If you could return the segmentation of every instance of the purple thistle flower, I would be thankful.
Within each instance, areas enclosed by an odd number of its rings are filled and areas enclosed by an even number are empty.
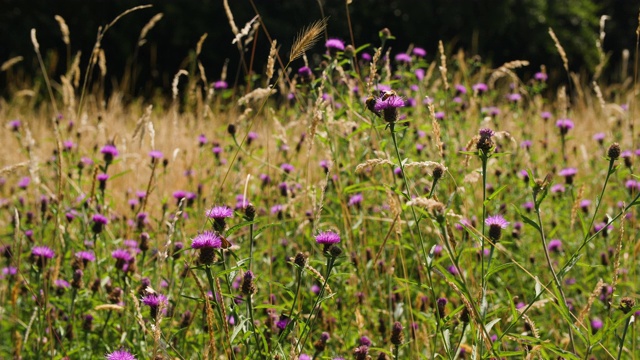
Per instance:
[[[537,72],[534,76],[535,80],[541,81],[544,82],[548,79],[548,75],[544,72]]]
[[[206,211],[205,214],[207,217],[213,219],[214,223],[214,229],[220,232],[224,231],[226,225],[226,221],[225,219],[233,216],[233,210],[226,206],[214,206],[214,207]]]
[[[153,150],[148,153],[152,160],[152,162],[163,158],[164,156],[162,152],[157,150]]]
[[[362,346],[370,346],[372,345],[372,341],[366,336],[363,336],[359,338],[359,344]]]
[[[548,246],[548,250],[552,252],[556,252],[557,253],[561,251],[562,245],[562,241],[558,239],[553,239],[549,241]]]
[[[573,179],[574,177],[577,173],[577,169],[573,168],[565,168],[561,170],[557,173],[561,176],[565,177],[565,181],[567,185],[571,185],[573,183]]]
[[[168,300],[165,295],[159,294],[151,294],[144,296],[140,301],[145,305],[149,306],[150,310],[150,315],[154,320],[157,316],[159,307],[162,305],[166,307]]]
[[[387,96],[387,94],[375,99],[375,103],[373,107],[374,112],[378,113],[383,112],[383,118],[389,123],[394,123],[398,117],[398,113],[397,109],[405,106],[405,101],[400,97],[394,94]]]
[[[312,77],[310,76],[313,75],[313,71],[312,73],[311,70],[308,66],[304,66],[299,69],[298,70],[298,75],[304,79],[308,79]]]
[[[17,186],[21,189],[26,189],[29,185],[31,181],[32,180],[28,177],[22,177],[18,183]]]
[[[99,182],[105,182],[109,179],[109,175],[104,173],[100,173],[102,174],[98,174],[96,178]]]
[[[331,54],[334,54],[338,51],[343,51],[345,50],[345,46],[344,42],[338,39],[332,38],[333,39],[328,39],[325,44],[326,48],[328,49]]]
[[[349,198],[348,205],[349,206],[355,206],[359,207],[360,206],[362,201],[363,201],[363,195],[360,193],[356,194],[355,194]]]
[[[214,207],[206,211],[205,214],[208,217],[214,219],[221,219],[228,218],[233,216],[233,210],[230,208],[226,206],[214,206]]]
[[[2,268],[2,276],[3,278],[7,276],[13,276],[17,274],[17,268],[12,266],[10,266]]]
[[[456,84],[455,87],[455,89],[457,93],[462,95],[467,93],[467,90],[465,86],[461,84]]]
[[[519,102],[522,98],[522,96],[520,94],[516,93],[512,93],[507,96],[507,99],[512,102]]]
[[[123,349],[120,349],[105,355],[106,360],[136,360],[136,358],[134,355]],[[86,315],[89,316],[91,315]]]
[[[521,142],[520,147],[526,150],[528,150],[530,149],[532,145],[532,141],[530,140],[525,140]]]
[[[364,51],[361,55],[361,59],[366,62],[368,62],[372,60],[372,58],[370,54],[365,52]]]
[[[200,134],[198,137],[198,143],[200,147],[201,147],[207,144],[208,142],[208,140],[204,134]]]
[[[119,154],[117,149],[114,145],[110,144],[107,144],[102,148],[100,152],[103,154],[105,162],[110,163]]]
[[[223,90],[228,88],[228,84],[226,81],[222,80],[219,80],[214,83],[214,89],[217,90]]]
[[[587,211],[589,206],[592,204],[591,200],[586,199],[582,199],[579,205],[580,207],[583,211]]]
[[[482,137],[491,137],[494,135],[494,131],[488,128],[484,128],[479,130],[479,135]]]
[[[477,83],[472,86],[472,90],[477,93],[483,93],[489,90],[487,84],[483,83]]]
[[[55,287],[56,287],[63,290],[66,289],[68,289],[70,286],[69,282],[63,279],[56,279],[54,283]]]
[[[11,121],[7,124],[9,128],[13,131],[18,131],[21,125],[21,121],[17,119]]]
[[[593,319],[592,319],[590,323],[591,325],[592,331],[594,334],[603,327],[604,324],[601,319],[595,318]]]
[[[187,194],[187,192],[183,190],[178,190],[173,192],[172,196],[176,199],[177,203],[178,205],[182,199],[186,198]]]
[[[95,261],[95,256],[93,252],[89,251],[77,251],[74,256],[81,261],[86,265],[88,262],[92,262]]]
[[[50,259],[54,257],[55,256],[55,252],[50,248],[46,246],[36,246],[32,248],[32,253],[31,251],[32,256],[41,258]]]
[[[412,51],[412,54],[418,57],[425,57],[427,53],[425,49],[418,47],[414,47]]]
[[[488,235],[490,239],[496,242],[501,238],[502,233],[502,229],[504,229],[510,224],[500,215],[496,215],[492,216],[486,217],[485,224],[489,226]]]
[[[284,330],[288,324],[290,320],[289,319],[286,315],[281,315],[279,319],[276,323],[276,327],[281,330]]]
[[[550,189],[551,193],[556,194],[560,193],[564,193],[565,192],[565,188],[563,184],[554,184]]]
[[[74,142],[70,140],[65,140],[67,141],[64,141],[62,145],[63,145],[63,149],[64,151],[68,151],[72,150],[75,146]]]
[[[327,245],[332,245],[340,242],[341,240],[339,234],[336,233],[332,231],[326,231],[320,233],[315,237],[316,241],[318,244]]]
[[[93,226],[92,224],[92,230],[97,234],[101,233],[105,225],[108,224],[108,218],[105,216],[101,214],[94,214],[92,217]]]
[[[191,247],[194,249],[205,249],[207,248],[216,249],[220,248],[222,243],[220,237],[211,231],[205,231],[192,239]]]
[[[568,132],[568,131],[574,128],[574,124],[573,121],[567,118],[563,118],[556,121],[556,125],[560,130],[561,135],[565,136]]]
[[[400,63],[404,63],[407,64],[411,62],[411,56],[405,53],[400,53],[395,56],[395,61]]]
[[[441,111],[437,112],[435,112],[434,115],[436,119],[441,120],[445,118],[445,112]]]
[[[290,173],[295,170],[295,167],[292,165],[288,163],[284,163],[279,167],[286,173]]]

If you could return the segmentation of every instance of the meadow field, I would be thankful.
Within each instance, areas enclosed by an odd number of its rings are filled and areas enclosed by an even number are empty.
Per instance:
[[[1,67],[7,95],[1,99],[0,212],[0,359],[31,359],[635,359],[640,357],[638,278],[640,180],[634,172],[638,165],[637,52],[627,56],[623,69],[606,67],[605,59],[594,73],[570,68],[570,58],[550,28],[549,36],[565,66],[559,69],[532,68],[526,58],[492,66],[462,51],[449,52],[446,38],[438,44],[417,44],[407,49],[393,48],[394,33],[382,28],[379,43],[349,45],[349,34],[326,34],[324,19],[303,28],[290,49],[279,46],[276,33],[258,38],[272,45],[265,68],[254,69],[250,56],[256,31],[267,33],[258,19],[244,27],[231,21],[239,49],[238,60],[251,75],[238,79],[224,69],[209,69],[198,58],[207,36],[195,44],[187,67],[176,70],[173,86],[145,99],[128,97],[127,86],[105,92],[110,73],[100,43],[120,17],[100,30],[93,52],[76,54],[63,18],[56,19],[69,52],[45,57],[34,28],[30,36],[42,71],[25,75],[19,58],[9,59]],[[68,64],[65,75],[48,76],[52,60]],[[153,18],[141,31],[139,46],[154,25]],[[562,76],[551,86],[547,75],[553,72]],[[80,66],[82,56],[89,59],[86,68]]]

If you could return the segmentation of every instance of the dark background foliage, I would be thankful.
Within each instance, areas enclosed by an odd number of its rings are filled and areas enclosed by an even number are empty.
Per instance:
[[[633,57],[636,39],[638,5],[635,1],[615,0],[439,0],[426,1],[404,0],[354,0],[349,7],[356,47],[365,44],[379,45],[378,31],[387,26],[397,39],[389,43],[393,54],[404,51],[412,44],[425,48],[431,57],[436,56],[438,40],[443,40],[449,52],[465,49],[469,56],[476,55],[496,66],[504,62],[517,59],[530,60],[529,72],[536,72],[541,64],[547,65],[553,80],[565,78],[560,58],[548,33],[548,27],[553,28],[567,52],[571,70],[592,73],[599,60],[595,45],[600,14],[612,17],[606,24],[605,51],[610,54],[607,75],[618,77],[622,50],[629,49]],[[121,79],[133,55],[140,30],[154,14],[162,12],[165,16],[147,35],[148,42],[139,51],[136,62],[139,75],[135,93],[148,95],[155,86],[169,87],[174,73],[186,66],[201,35],[209,33],[200,58],[211,81],[218,78],[225,60],[229,58],[229,82],[236,80],[240,55],[231,41],[233,37],[220,0],[152,0],[153,8],[138,11],[123,18],[107,34],[103,41],[110,77],[116,83]],[[20,66],[28,73],[36,73],[37,65],[29,35],[30,28],[36,28],[40,45],[54,74],[59,74],[66,68],[65,49],[54,15],[61,15],[70,27],[73,51],[82,50],[83,66],[88,59],[99,26],[106,24],[123,11],[146,2],[121,0],[97,0],[87,1],[65,0],[0,0],[0,62],[18,54],[26,58]],[[295,34],[311,22],[325,16],[329,17],[328,35],[350,42],[345,1],[341,0],[321,0],[322,10],[317,0],[253,0],[271,35],[281,44],[281,55],[286,56]],[[230,5],[239,29],[256,13],[248,0],[229,0]],[[267,57],[268,45],[264,33],[259,33],[253,70],[260,72]],[[322,51],[320,43],[314,50]]]

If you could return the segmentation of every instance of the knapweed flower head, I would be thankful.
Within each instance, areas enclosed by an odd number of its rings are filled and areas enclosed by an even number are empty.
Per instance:
[[[493,130],[487,128],[479,129],[479,137],[476,143],[476,148],[481,151],[480,155],[485,157],[489,155],[493,149],[495,145],[492,139],[494,132]]]
[[[379,97],[375,99],[375,103],[373,105],[373,112],[377,114],[381,113],[384,120],[389,123],[395,123],[398,118],[398,113],[397,109],[405,106],[405,102],[403,98],[399,96],[393,91],[386,91]]]
[[[325,45],[327,49],[331,55],[335,55],[338,51],[344,51],[345,49],[345,45],[343,41],[338,39],[332,38],[333,39],[328,39],[325,44]]]
[[[11,121],[7,124],[9,128],[13,131],[17,132],[18,130],[21,126],[21,121],[16,119]]]
[[[290,173],[295,170],[295,167],[292,165],[288,163],[284,163],[279,167],[286,173]]]
[[[609,148],[607,152],[607,155],[610,160],[610,161],[614,161],[618,159],[621,155],[621,151],[620,147],[618,143],[613,143]]]
[[[540,113],[541,118],[546,121],[547,120],[551,118],[552,116],[551,112],[547,111],[544,111]]]
[[[249,296],[255,293],[256,291],[256,287],[253,280],[255,279],[255,277],[254,273],[250,270],[248,270],[243,276],[242,281],[242,285],[241,289],[243,294]]]
[[[548,75],[544,72],[538,72],[534,74],[534,79],[539,81],[544,82],[548,79]]]
[[[575,168],[565,168],[561,170],[560,170],[558,174],[559,176],[563,176],[567,185],[571,185],[573,183],[573,179],[574,177],[577,173],[577,169]]]
[[[92,229],[94,233],[98,234],[102,232],[105,225],[108,224],[108,218],[105,216],[101,214],[94,214],[92,217]]]
[[[404,343],[404,338],[403,327],[401,323],[396,321],[393,325],[392,327],[392,331],[391,335],[390,342],[396,346],[402,345],[403,341]]]
[[[512,93],[507,96],[507,99],[511,102],[519,102],[522,98],[522,96],[520,94],[516,93]]]
[[[93,252],[89,251],[79,251],[74,254],[75,258],[82,262],[85,266],[90,262],[96,261],[95,260],[95,256]]]
[[[135,356],[129,352],[123,349],[120,349],[107,354],[106,353],[105,359],[108,360],[136,360]]]
[[[483,93],[489,90],[487,84],[483,83],[477,83],[472,86],[472,90],[476,93]]]
[[[226,81],[222,80],[219,80],[214,83],[214,89],[217,90],[223,90],[228,88],[228,84]]]
[[[141,302],[145,305],[150,307],[150,313],[151,317],[155,319],[157,316],[160,306],[166,307],[168,300],[165,295],[159,294],[149,294],[141,298]]]
[[[410,55],[405,53],[400,53],[395,56],[395,61],[399,63],[403,63],[407,64],[411,62],[411,60],[412,60]]]
[[[414,47],[412,51],[412,54],[418,57],[425,57],[427,53],[425,49],[420,47]]]
[[[150,151],[149,154],[148,154],[152,160],[152,162],[154,162],[163,158],[164,156],[162,152],[157,150],[154,150]]]
[[[31,256],[33,260],[39,267],[43,267],[46,264],[47,260],[51,259],[55,256],[55,252],[50,248],[46,246],[34,246],[31,252]]]
[[[499,241],[501,237],[502,233],[502,229],[504,229],[510,224],[500,215],[493,215],[495,216],[490,216],[485,220],[485,224],[489,227],[488,234],[489,238],[495,242]]]
[[[17,186],[21,189],[26,189],[29,185],[31,181],[30,177],[22,177],[18,183]]]
[[[318,244],[326,245],[329,244],[335,244],[340,242],[341,240],[340,235],[332,231],[325,231],[316,235],[315,239]]]
[[[556,252],[557,253],[561,251],[562,247],[562,241],[559,239],[553,239],[549,241],[548,246],[548,250],[552,252]]]
[[[111,163],[115,157],[117,157],[119,153],[118,152],[117,148],[112,144],[107,144],[102,148],[100,152],[103,154],[104,159],[106,163]]]
[[[568,131],[574,128],[574,124],[573,121],[567,118],[563,118],[556,121],[556,127],[558,127],[560,131],[560,134],[564,136],[568,133]]]
[[[359,207],[361,204],[363,200],[363,195],[360,193],[358,193],[353,195],[349,198],[348,205],[349,206],[354,206]]]
[[[221,232],[225,230],[226,224],[226,218],[229,218],[233,216],[233,210],[226,206],[215,206],[207,211],[206,209],[205,215],[214,221],[213,226],[215,230]]]
[[[200,263],[207,265],[211,264],[214,259],[216,249],[220,249],[222,245],[222,239],[218,235],[211,231],[205,231],[193,238],[191,245],[192,249],[199,249],[199,259]]]
[[[124,269],[125,265],[131,261],[133,257],[132,256],[129,251],[130,250],[122,249],[115,249],[117,250],[113,250],[111,254],[112,258],[116,260],[116,262],[115,267],[120,270]]]

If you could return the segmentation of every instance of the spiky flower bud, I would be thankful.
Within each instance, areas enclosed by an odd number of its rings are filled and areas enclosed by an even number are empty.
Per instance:
[[[253,295],[256,291],[256,287],[253,281],[255,277],[252,271],[250,270],[244,274],[243,279],[242,288],[241,286],[242,293],[248,296]]]
[[[301,268],[304,268],[306,264],[307,260],[306,255],[301,252],[300,252],[296,254],[294,261],[295,264]]]
[[[636,303],[635,304],[635,299],[628,297],[623,297],[621,300],[620,304],[620,308],[625,314],[629,313]]]
[[[400,346],[404,341],[404,336],[402,324],[399,322],[395,322],[392,327],[391,337],[390,342],[396,346]]]
[[[617,160],[620,157],[621,151],[620,147],[618,143],[613,143],[609,148],[607,154],[608,158],[613,161]]]

